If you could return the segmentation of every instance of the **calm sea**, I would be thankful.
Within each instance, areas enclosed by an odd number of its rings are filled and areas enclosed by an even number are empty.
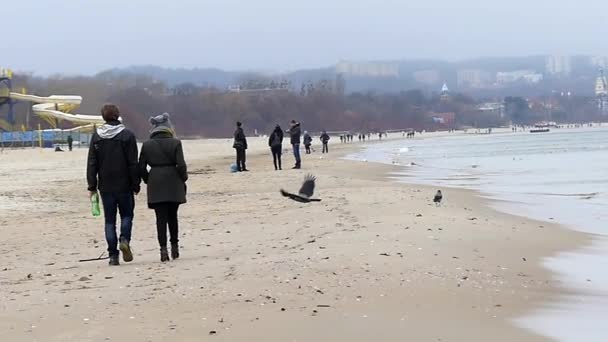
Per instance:
[[[551,132],[542,134],[518,133],[483,135],[458,135],[424,139],[402,140],[367,146],[364,150],[351,158],[386,163],[403,165],[403,172],[396,176],[407,182],[429,184],[438,187],[461,187],[478,190],[492,200],[495,208],[513,214],[562,224],[568,227],[597,235],[593,245],[581,250],[565,253],[545,260],[543,265],[555,272],[564,285],[579,294],[565,297],[559,302],[547,304],[529,316],[516,320],[516,324],[561,341],[608,341],[608,329],[603,321],[608,317],[608,223],[608,127],[597,127],[582,129],[555,129]],[[449,190],[445,197],[449,202]]]

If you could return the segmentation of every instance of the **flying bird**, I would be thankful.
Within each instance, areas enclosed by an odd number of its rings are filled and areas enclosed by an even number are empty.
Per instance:
[[[282,189],[280,191],[283,196],[295,201],[303,203],[316,202],[320,202],[322,199],[311,199],[314,193],[315,185],[316,178],[308,173],[305,178],[301,188],[298,194],[293,194],[286,191]]]
[[[443,196],[441,190],[438,190],[434,197],[433,202],[438,206],[440,205],[443,198]]]

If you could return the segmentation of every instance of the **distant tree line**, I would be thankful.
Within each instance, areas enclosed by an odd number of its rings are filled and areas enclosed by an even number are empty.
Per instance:
[[[141,139],[148,134],[148,117],[167,111],[171,113],[178,132],[182,137],[225,137],[230,135],[237,120],[242,121],[250,132],[256,128],[261,134],[270,132],[277,123],[285,126],[292,118],[302,122],[303,128],[315,132],[326,130],[369,132],[397,129],[414,129],[418,130],[449,129],[465,126],[472,127],[494,127],[511,123],[523,124],[549,118],[562,122],[578,122],[599,119],[593,98],[562,96],[551,96],[533,101],[520,97],[508,97],[504,99],[504,110],[502,114],[481,112],[477,109],[478,102],[463,94],[453,94],[447,100],[436,95],[428,95],[419,89],[390,93],[360,92],[344,94],[344,79],[308,82],[293,86],[286,82],[263,79],[256,81],[250,76],[242,80],[245,89],[262,87],[266,91],[256,92],[235,92],[187,83],[170,87],[147,76],[137,75],[110,74],[106,73],[93,77],[62,77],[38,78],[21,75],[14,80],[15,88],[25,87],[29,93],[45,96],[55,94],[83,96],[84,102],[77,112],[87,114],[97,114],[104,102],[113,102],[120,106],[125,121]],[[442,113],[455,112],[455,127],[445,127],[432,120],[432,113]],[[39,121],[34,116],[26,121],[27,105],[19,105],[18,110],[18,125],[27,124],[34,128]],[[70,127],[64,121],[59,127]],[[284,90],[291,85],[290,91],[274,91]]]

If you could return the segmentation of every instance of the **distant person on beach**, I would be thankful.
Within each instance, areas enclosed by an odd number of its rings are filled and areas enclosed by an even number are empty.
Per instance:
[[[67,138],[67,142],[69,151],[71,152],[73,149],[73,139],[71,135],[70,134]]]
[[[88,190],[91,197],[99,191],[103,206],[105,221],[105,235],[108,247],[109,259],[109,264],[114,266],[119,265],[119,248],[122,253],[125,263],[134,260],[130,247],[135,202],[134,195],[140,192],[140,178],[137,165],[137,143],[134,134],[119,121],[120,113],[118,107],[112,104],[103,105],[101,113],[105,123],[97,128],[91,139],[87,164],[87,174]],[[118,211],[121,219],[120,238],[117,237],[116,228],[116,217]]]
[[[269,137],[269,141],[268,143],[272,153],[275,170],[282,170],[281,161],[282,150],[283,132],[280,126],[277,124],[275,128]]]
[[[307,131],[305,131],[303,137],[303,142],[305,146],[306,154],[311,154],[311,147],[313,139]]]
[[[300,146],[300,142],[301,132],[300,123],[292,120],[290,124],[290,129],[286,132],[290,134],[290,140],[293,150],[295,161],[295,166],[291,169],[300,169],[301,167]]]
[[[320,139],[322,143],[322,153],[328,153],[328,143],[330,139],[330,137],[325,130],[324,132],[323,130],[321,137],[320,135]]]
[[[180,205],[186,203],[186,182],[188,178],[187,168],[184,158],[181,141],[175,138],[175,134],[168,113],[163,114],[153,117],[149,120],[152,126],[150,133],[150,139],[143,144],[139,160],[139,171],[143,180],[147,185],[148,207],[154,210],[156,215],[157,235],[160,248],[160,257],[162,263],[170,260],[167,248],[167,229],[169,230],[171,247],[171,259],[179,259],[179,239],[178,210]]]
[[[239,172],[246,171],[250,171],[246,167],[246,151],[248,147],[247,145],[247,141],[246,137],[242,128],[242,123],[237,121],[236,125],[237,127],[234,133],[234,140],[233,147],[236,151],[236,159],[237,171]]]

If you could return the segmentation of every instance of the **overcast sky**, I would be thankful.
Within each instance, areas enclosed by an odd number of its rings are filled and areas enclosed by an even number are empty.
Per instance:
[[[255,69],[282,70],[333,65],[340,59],[356,60],[429,58],[453,60],[484,56],[513,56],[539,54],[581,54],[608,55],[608,0],[552,0],[421,0],[192,0],[6,0],[0,18],[0,66],[42,74],[59,73],[94,73],[111,67],[148,64],[172,67],[217,67],[232,70]]]

